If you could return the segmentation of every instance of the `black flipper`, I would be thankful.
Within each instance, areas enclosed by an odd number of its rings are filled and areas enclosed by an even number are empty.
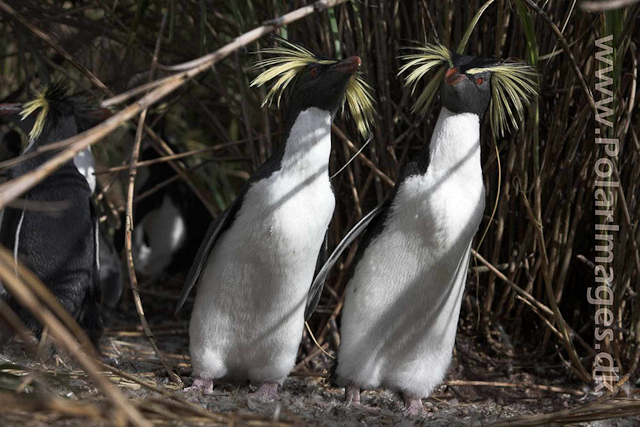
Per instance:
[[[314,276],[315,277],[326,262],[329,254],[328,253],[328,229],[325,233],[325,236],[322,244],[320,250],[317,260],[315,269]]]
[[[347,247],[366,230],[371,221],[384,211],[388,203],[383,203],[371,211],[356,224],[347,234],[338,245],[322,267],[317,273],[311,286],[308,294],[307,305],[305,311],[305,320],[309,318],[314,311],[319,301],[327,276],[339,258]]]
[[[96,298],[96,302],[99,303],[102,298],[102,289],[101,287],[99,269],[100,271],[99,254],[99,218],[96,206],[94,202],[90,197],[89,201],[90,207],[90,215],[93,226],[93,233],[95,241],[94,244],[95,251],[94,254],[93,283],[93,287],[95,294]]]
[[[92,274],[92,283],[89,284],[84,300],[81,305],[80,311],[77,316],[78,323],[87,334],[94,347],[99,351],[100,347],[99,342],[104,332],[104,327],[101,314],[100,303],[102,295],[102,291],[99,274],[99,252],[98,231],[99,219],[96,205],[93,200],[89,198],[90,217],[93,225],[94,246]]]
[[[223,231],[226,230],[230,220],[234,218],[242,202],[243,194],[240,194],[232,204],[227,207],[213,224],[212,223],[197,253],[193,264],[190,270],[178,300],[174,314],[177,314],[184,304],[191,290],[197,282],[204,267],[208,259],[210,253],[215,243]]]

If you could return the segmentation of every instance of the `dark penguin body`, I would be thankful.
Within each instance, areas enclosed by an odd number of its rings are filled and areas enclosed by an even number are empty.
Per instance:
[[[120,300],[123,292],[123,271],[120,256],[112,240],[102,225],[100,223],[99,228],[98,244],[99,250],[99,279],[101,287],[101,304],[108,308],[114,308]]]
[[[23,263],[44,283],[78,322],[96,346],[103,332],[99,306],[101,292],[98,275],[97,252],[97,220],[95,207],[91,198],[91,190],[85,178],[78,170],[73,161],[69,161],[21,197],[29,204],[25,208],[5,207],[0,234],[0,243],[14,252],[15,259]],[[60,141],[78,134],[78,123],[83,124],[87,119],[81,115],[88,113],[86,107],[78,100],[67,96],[63,87],[55,86],[46,90],[42,98],[49,106],[41,133],[30,141],[25,153],[54,142]],[[10,180],[30,172],[56,154],[51,152],[27,160],[10,168],[8,173]],[[5,297],[8,303],[38,336],[41,331],[41,325],[7,293]],[[30,210],[29,205],[39,206],[43,209]]]
[[[364,235],[349,272],[341,323],[341,341],[334,378],[338,384],[347,387],[347,400],[359,405],[361,388],[371,389],[382,386],[404,393],[407,416],[423,412],[421,398],[428,396],[443,379],[450,363],[473,238],[481,222],[485,204],[484,188],[480,158],[480,122],[491,101],[492,79],[491,67],[496,61],[450,54],[440,90],[442,107],[429,145],[422,148],[404,168],[389,198],[361,221],[343,240],[318,274],[313,286],[321,287],[331,267],[345,248],[359,235]]]
[[[197,293],[190,324],[190,353],[195,377],[194,388],[211,388],[213,380],[221,378],[250,381],[262,384],[257,396],[272,397],[293,367],[303,330],[305,310],[318,256],[335,206],[335,201],[328,174],[328,165],[331,146],[331,122],[344,99],[347,84],[360,65],[360,58],[355,57],[329,64],[310,63],[301,70],[289,97],[285,143],[257,171],[241,191],[236,200],[209,229],[181,296],[180,307],[192,286],[197,283]]]
[[[2,135],[2,140],[0,146],[0,161],[5,161],[19,156],[22,149],[22,145],[21,138],[18,132],[13,129]],[[0,298],[3,297],[6,291],[0,281]],[[0,178],[0,182],[4,182],[8,179],[6,172],[4,172]],[[2,218],[4,214],[4,208],[0,210],[0,226],[2,223]]]

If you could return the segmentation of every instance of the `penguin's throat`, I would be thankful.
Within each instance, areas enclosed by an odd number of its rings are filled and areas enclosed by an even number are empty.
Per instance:
[[[428,168],[445,173],[452,173],[459,170],[480,165],[480,119],[478,115],[471,113],[454,113],[443,107],[438,118],[430,144],[429,148],[430,162]]]
[[[305,170],[312,174],[324,171],[328,171],[328,165],[331,148],[331,116],[330,112],[322,110],[313,107],[299,113],[291,127],[285,146],[282,164],[283,170],[292,169]]]

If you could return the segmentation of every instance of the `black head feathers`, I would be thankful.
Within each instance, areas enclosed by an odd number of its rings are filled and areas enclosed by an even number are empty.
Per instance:
[[[81,132],[94,126],[110,115],[109,110],[93,107],[84,97],[70,95],[68,86],[60,81],[49,86],[34,99],[22,105],[20,115],[23,120],[37,112],[37,116],[29,134],[30,141],[35,141],[43,135],[48,135],[66,119],[73,119],[75,123],[76,133]]]
[[[471,112],[482,116],[488,107],[492,125],[496,133],[501,136],[511,127],[517,130],[524,117],[524,110],[538,93],[537,73],[534,68],[522,62],[467,56],[454,53],[442,45],[429,44],[415,49],[416,53],[402,56],[407,62],[400,70],[399,75],[411,70],[405,79],[405,85],[411,86],[413,93],[422,77],[430,73],[435,73],[413,106],[413,110],[423,115],[427,112],[437,93],[440,92],[444,106],[455,112]]]
[[[263,53],[274,55],[257,63],[254,68],[264,68],[263,72],[252,81],[251,86],[260,86],[273,82],[262,105],[270,104],[275,100],[278,106],[286,87],[292,86],[292,102],[300,109],[317,106],[333,113],[341,107],[347,106],[350,114],[356,122],[359,131],[364,137],[368,134],[375,115],[372,95],[368,92],[372,89],[363,79],[359,71],[360,57],[351,57],[341,61],[321,58],[315,55],[305,48],[278,37],[280,46],[264,49]]]

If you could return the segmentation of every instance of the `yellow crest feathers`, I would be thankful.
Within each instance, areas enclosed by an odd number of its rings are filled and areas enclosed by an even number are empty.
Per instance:
[[[415,91],[418,83],[426,74],[436,71],[435,76],[419,96],[412,108],[412,112],[417,112],[423,116],[426,114],[436,95],[443,80],[446,68],[453,66],[452,62],[453,54],[448,48],[440,44],[428,44],[424,46],[413,48],[416,53],[401,56],[401,59],[407,61],[400,69],[398,75],[403,74],[411,70],[405,79],[405,86],[410,86],[412,95]]]
[[[281,38],[277,38],[280,46],[263,49],[262,53],[274,56],[258,61],[251,69],[264,69],[251,83],[251,87],[258,87],[271,83],[270,87],[261,106],[270,105],[275,101],[278,108],[285,90],[308,65],[313,64],[331,65],[340,62],[336,60],[321,59],[305,48]],[[343,112],[345,108],[345,104],[356,123],[359,132],[364,138],[369,133],[371,124],[375,117],[375,110],[373,104],[373,98],[370,92],[372,88],[362,79],[362,75],[358,70],[350,79],[347,86],[343,103]]]
[[[42,132],[49,110],[49,102],[46,96],[46,91],[43,91],[34,99],[24,104],[20,115],[22,121],[40,108],[40,111],[32,128],[29,134],[30,141],[36,140]]]
[[[539,87],[538,80],[538,74],[534,68],[526,64],[518,62],[505,62],[489,69],[492,73],[492,96],[489,108],[491,121],[497,134],[502,137],[510,126],[515,130],[519,130],[519,124],[524,118],[524,110],[538,94]]]
[[[538,74],[534,68],[527,64],[521,62],[506,60],[508,61],[497,61],[493,64],[477,68],[466,70],[466,74],[474,74],[487,71],[491,73],[491,89],[492,93],[489,108],[489,113],[493,128],[497,135],[502,137],[510,127],[517,130],[520,122],[524,119],[524,110],[537,95],[539,87],[538,82]],[[401,68],[399,74],[403,74],[411,70],[405,79],[405,85],[411,87],[411,94],[415,92],[418,82],[429,73],[434,73],[433,77],[419,96],[411,110],[422,115],[427,113],[443,81],[446,69],[453,66],[453,53],[443,45],[428,44],[422,47],[413,48],[418,52],[401,56],[406,62]]]

